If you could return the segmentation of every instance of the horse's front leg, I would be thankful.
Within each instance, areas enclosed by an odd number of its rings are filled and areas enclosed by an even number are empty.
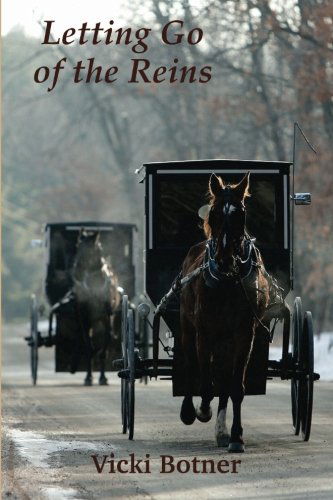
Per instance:
[[[109,316],[103,323],[102,344],[102,348],[100,352],[99,358],[100,362],[100,370],[99,385],[108,385],[108,381],[105,375],[105,368],[106,354],[111,338],[111,329]]]
[[[82,337],[83,349],[86,360],[87,366],[87,372],[86,377],[84,380],[84,385],[88,386],[92,385],[92,380],[93,382],[92,375],[91,365],[92,359],[92,348],[90,334],[90,322],[86,311],[82,303],[78,308],[78,315],[79,321]]]
[[[106,355],[104,351],[100,356],[99,358],[100,360],[100,370],[99,385],[108,385],[108,380],[105,374],[105,361]]]
[[[187,319],[184,312],[181,312],[181,322],[182,344],[184,354],[185,370],[185,396],[182,403],[180,414],[181,421],[186,425],[190,425],[193,424],[196,418],[196,414],[193,402],[193,392],[194,390],[193,383],[196,378],[197,365],[195,341],[195,330],[192,324]]]
[[[210,404],[214,396],[211,372],[211,356],[210,339],[209,335],[205,334],[201,328],[197,335],[197,355],[199,364],[201,384],[200,383],[201,405],[196,407],[196,416],[200,422],[208,422],[212,417],[212,410]]]
[[[93,381],[92,374],[92,349],[90,337],[89,332],[89,330],[86,330],[85,335],[85,350],[87,365],[87,371],[84,383],[85,386],[92,386]]]
[[[233,405],[233,422],[232,424],[230,441],[228,449],[229,452],[244,452],[245,448],[243,438],[243,430],[241,422],[241,407],[245,393],[245,381],[246,371],[252,348],[254,332],[254,325],[250,329],[248,328],[241,331],[248,332],[246,336],[239,338],[235,350],[233,376],[230,395]]]

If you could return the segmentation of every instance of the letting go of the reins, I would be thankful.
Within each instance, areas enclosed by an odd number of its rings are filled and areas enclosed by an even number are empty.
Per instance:
[[[52,91],[58,83],[60,74],[67,68],[71,69],[72,80],[74,84],[85,83],[103,83],[112,84],[118,80],[120,71],[119,63],[123,65],[124,60],[114,54],[117,64],[105,67],[96,63],[94,57],[87,58],[85,61],[79,60],[73,63],[72,53],[66,46],[101,45],[114,47],[119,46],[126,46],[135,54],[145,54],[150,48],[147,41],[153,29],[143,27],[138,29],[128,28],[113,29],[114,21],[110,19],[108,28],[103,27],[99,21],[90,27],[86,21],[78,28],[71,27],[59,34],[54,33],[55,27],[55,20],[46,20],[42,45],[58,46],[64,56],[51,68],[45,65],[36,69],[34,73],[34,82],[41,84],[46,83],[48,92]],[[212,67],[208,65],[199,67],[194,64],[183,66],[178,57],[173,57],[172,63],[168,66],[164,65],[153,65],[149,59],[141,57],[132,57],[129,72],[126,78],[127,83],[151,83],[155,84],[166,83],[208,83],[212,76]],[[202,28],[194,27],[189,30],[184,30],[184,22],[180,20],[172,20],[163,27],[159,36],[161,43],[165,46],[177,46],[184,44],[191,46],[199,45],[204,35]],[[156,45],[156,37],[153,41]]]

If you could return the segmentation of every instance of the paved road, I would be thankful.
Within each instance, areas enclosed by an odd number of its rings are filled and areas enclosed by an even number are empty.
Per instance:
[[[243,407],[246,453],[242,455],[231,455],[215,447],[213,436],[213,422],[206,424],[196,423],[187,428],[178,419],[180,398],[172,398],[170,383],[165,381],[153,382],[146,386],[137,383],[135,441],[130,442],[120,432],[119,403],[119,380],[111,375],[109,387],[82,387],[83,374],[71,375],[54,373],[53,350],[40,349],[39,386],[31,387],[27,351],[22,339],[25,333],[22,326],[4,327],[3,338],[3,469],[5,477],[3,485],[3,498],[36,499],[131,499],[222,499],[226,498],[263,499],[333,499],[333,447],[332,443],[333,383],[320,381],[316,384],[313,428],[310,442],[306,443],[292,435],[290,421],[290,388],[288,382],[269,382],[267,396],[248,397]],[[146,459],[148,453],[150,473],[110,473],[110,457],[113,452],[116,463],[134,453],[136,459]],[[181,470],[191,467],[189,472],[160,473],[161,455],[173,456],[173,464],[181,460]],[[216,473],[202,473],[202,460],[214,460]],[[101,465],[103,454],[108,456],[102,473],[98,474],[91,455],[98,455],[97,465]],[[192,470],[195,456],[197,474]],[[224,473],[217,471],[217,462],[221,461],[220,468]],[[207,472],[211,465],[207,463]]]

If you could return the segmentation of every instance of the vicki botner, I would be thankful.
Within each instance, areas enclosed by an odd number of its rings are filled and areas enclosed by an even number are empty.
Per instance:
[[[218,460],[208,459],[198,459],[196,456],[191,459],[182,459],[176,458],[171,455],[159,455],[159,473],[166,474],[174,473],[213,474],[218,473],[222,474],[229,473],[238,473],[241,464],[241,460],[228,460],[222,459]],[[134,453],[130,453],[127,459],[115,459],[113,452],[108,455],[103,455],[93,454],[91,457],[97,473],[126,474],[148,474],[152,473],[150,454],[146,454],[144,458],[136,458]]]

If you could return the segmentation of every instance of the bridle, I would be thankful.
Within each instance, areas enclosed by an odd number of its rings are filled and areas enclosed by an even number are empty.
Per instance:
[[[244,230],[242,235],[237,237],[233,237],[234,247],[236,251],[236,255],[233,255],[233,261],[237,256],[240,260],[242,257],[242,245],[244,248],[244,240],[249,238],[245,230],[245,206],[243,202],[236,202],[232,198],[231,188],[227,186],[223,192],[223,221],[219,232],[217,236],[211,238],[212,242],[211,247],[213,251],[213,257],[216,261],[216,265],[220,266],[216,260],[221,243],[224,249],[225,248],[227,239],[230,235],[232,226],[231,219],[231,214],[236,210],[241,209],[244,215]],[[224,273],[228,275],[235,273]]]

